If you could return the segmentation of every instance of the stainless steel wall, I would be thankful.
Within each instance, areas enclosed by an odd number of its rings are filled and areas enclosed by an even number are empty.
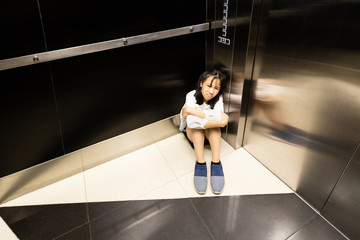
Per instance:
[[[359,230],[355,225],[360,219],[360,213],[354,210],[360,201],[358,192],[359,178],[353,177],[360,174],[358,166],[358,152],[348,164],[360,140],[360,51],[360,16],[360,1],[293,1],[265,0],[262,5],[261,22],[251,83],[250,99],[243,147],[248,151],[319,211],[323,210],[324,215],[347,235],[358,238]],[[342,221],[350,213],[351,219]],[[249,46],[256,43],[250,41]],[[250,75],[249,71],[244,73]]]
[[[214,66],[220,69],[229,76],[228,88],[224,93],[225,110],[229,116],[229,123],[227,127],[223,129],[223,138],[235,148],[242,147],[237,138],[239,126],[243,126],[243,122],[239,122],[240,116],[240,111],[243,99],[243,92],[245,65],[250,26],[250,22],[252,11],[252,0],[241,1],[235,0],[208,0],[208,20],[211,24],[211,29],[207,35],[207,66],[212,67]],[[241,116],[245,116],[245,111]],[[243,128],[239,131],[243,133]]]

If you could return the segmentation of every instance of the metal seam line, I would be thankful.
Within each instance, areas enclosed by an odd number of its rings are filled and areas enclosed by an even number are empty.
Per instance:
[[[17,57],[8,59],[0,60],[0,71],[24,66],[66,58],[76,56],[97,52],[112,49],[148,42],[163,39],[199,32],[205,31],[209,30],[209,23],[204,23],[195,25],[183,27],[167,30],[161,31],[145,34],[122,38],[90,44],[57,50],[44,52]]]

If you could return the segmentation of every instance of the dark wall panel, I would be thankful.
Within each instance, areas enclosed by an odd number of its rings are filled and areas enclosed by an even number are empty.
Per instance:
[[[176,0],[170,1],[164,0],[148,1],[144,0],[138,1],[126,1],[106,0],[102,1],[88,0],[79,0],[75,1],[65,0],[45,1],[41,0],[40,2],[48,46],[50,50],[109,40],[141,34],[201,23],[206,22],[206,0],[195,1],[185,0]]]
[[[0,173],[4,176],[98,142],[165,118],[178,113],[184,100],[185,93],[192,88],[205,66],[205,33],[198,33],[187,36],[152,42],[45,63],[0,72],[2,95],[2,108],[4,116],[1,120],[2,135],[0,156],[3,162]],[[163,0],[151,1],[116,1],[112,0],[98,1],[71,1],[15,0],[3,2],[0,12],[1,39],[0,50],[0,59],[4,59],[36,53],[153,32],[202,23],[206,22],[206,0],[196,1],[167,1]]]
[[[3,71],[0,72],[0,87],[1,91],[0,100],[1,115],[0,122],[0,130],[1,134],[0,143],[0,157],[1,161],[0,176],[1,177],[43,162],[63,154],[59,128],[53,92],[48,68],[47,64],[26,67]]]
[[[46,51],[43,36],[39,12],[36,0],[30,0],[26,1],[22,0],[6,0],[1,2],[0,13],[0,27],[1,31],[0,46],[0,59],[16,57],[33,53]]]
[[[198,77],[205,67],[205,32],[153,42],[87,55],[51,62],[55,84],[56,95],[58,99],[61,123],[65,147],[67,153],[157,121],[178,114],[183,103],[186,92],[194,87]]]

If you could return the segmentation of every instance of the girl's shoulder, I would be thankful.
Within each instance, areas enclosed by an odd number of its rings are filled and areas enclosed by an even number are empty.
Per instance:
[[[191,97],[195,98],[195,92],[197,91],[193,90],[189,92],[188,92],[186,96],[187,98]]]
[[[193,90],[189,92],[188,91],[187,95],[191,95],[194,96],[196,91],[197,90]]]

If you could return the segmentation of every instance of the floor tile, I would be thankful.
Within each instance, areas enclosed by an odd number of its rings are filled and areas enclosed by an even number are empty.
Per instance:
[[[53,239],[73,230],[74,229],[88,221],[87,216],[86,203],[80,204],[68,204],[48,205],[34,206],[12,207],[6,207],[0,208],[0,215],[9,226],[19,239],[34,240],[44,240]]]
[[[51,204],[74,203],[86,202],[86,198],[84,181],[83,172],[75,175],[34,191],[30,193],[24,195],[20,197],[0,205],[0,207],[11,206],[23,206],[30,205]]]
[[[89,223],[85,223],[87,224],[81,225],[81,226],[54,239],[55,240],[91,240],[90,234],[90,230]]]
[[[174,136],[158,142],[156,144],[159,148],[166,160],[177,177],[181,176],[191,171],[196,160],[194,151],[182,133],[181,133]]]
[[[222,196],[240,195],[261,194],[291,193],[294,192],[249,154],[243,149],[239,149],[230,153],[229,153],[222,158],[222,162],[225,176],[225,187]],[[178,179],[184,189],[188,197],[209,197],[214,196],[210,189],[210,183],[208,183],[208,192],[204,195],[200,195],[195,192],[193,185],[193,176],[194,172],[193,170]],[[210,164],[208,164],[208,176],[210,176]]]
[[[316,213],[294,194],[272,194],[268,195],[232,196],[226,197],[226,196],[215,198],[197,198],[192,200],[203,221],[211,232],[215,239],[221,240],[224,239],[236,239],[257,240],[261,239],[272,240],[284,240],[289,236],[300,228],[314,217]]]
[[[225,174],[226,180],[226,188],[223,194],[226,195],[238,195],[261,194],[291,193],[294,192],[289,187],[267,169],[247,152],[241,148],[227,155],[223,159],[223,166]]]
[[[89,220],[92,221],[117,209],[119,209],[126,206],[132,202],[130,201],[114,201],[112,202],[96,202],[88,203],[88,206]]]
[[[6,203],[0,206],[0,215],[19,239],[51,239],[58,240],[85,239],[100,240],[123,239],[128,240],[155,239],[243,239],[250,240],[254,239],[279,240],[288,239],[292,240],[303,239],[343,239],[341,235],[292,192],[287,186],[242,148],[235,150],[222,139],[221,146],[221,158],[225,174],[225,189],[221,195],[213,195],[209,187],[205,195],[196,194],[193,184],[193,175],[195,159],[194,151],[183,134],[179,133],[173,136],[95,167]],[[208,172],[210,173],[211,152],[208,145],[205,149],[205,158],[208,163]],[[0,223],[0,240],[2,237],[4,225]],[[72,202],[78,204],[63,204]],[[46,204],[38,206],[29,205]]]
[[[328,223],[320,216],[317,216],[307,224],[289,238],[287,239],[290,240],[304,240],[302,239],[311,240],[317,240],[321,239],[332,240],[345,240],[347,239]]]
[[[150,192],[135,199],[138,200],[147,200],[166,199],[170,199],[185,198],[187,197],[186,193],[180,184],[178,180],[174,180],[174,181],[168,183]]]
[[[175,126],[174,122],[176,122],[179,118],[179,116],[174,116],[169,118],[146,126],[147,129],[150,133],[152,137],[155,142],[165,139],[172,136],[176,134],[178,134],[179,131],[177,126]]]
[[[3,204],[2,206],[12,206],[69,203],[108,201],[159,199],[167,199],[193,197],[214,196],[210,190],[204,195],[198,195],[195,191],[193,185],[193,177],[195,154],[184,135],[181,133],[171,137],[88,170],[83,173],[78,174]],[[235,150],[222,139],[221,148],[221,158],[223,163],[226,184],[222,195],[240,195],[274,193],[288,193],[292,191],[247,152],[243,148]],[[211,150],[206,146],[205,157],[208,163],[208,172],[210,172]],[[87,183],[84,184],[84,177]]]
[[[87,170],[107,162],[124,155],[142,148],[149,145],[153,143],[153,139],[150,133],[146,127],[142,127],[115,137],[93,145],[89,147],[81,149],[82,162],[85,170]]]
[[[189,199],[177,199],[173,200],[136,201],[127,206],[114,211],[107,215],[97,219],[91,223],[92,235],[93,240],[129,239],[134,240],[150,239],[165,240],[170,239],[174,240],[193,239],[206,240],[211,239],[211,236],[201,221],[198,215],[194,209]]]
[[[196,159],[194,150],[191,146],[186,138],[183,133],[179,133],[179,134],[156,143],[162,153],[169,164],[171,168],[177,177],[180,177],[188,173],[193,170]],[[220,157],[225,156],[234,150],[228,143],[221,139],[221,148]],[[211,151],[209,145],[206,145],[204,151],[204,156],[206,161],[209,162],[211,161]]]
[[[10,228],[2,218],[0,216],[0,239],[9,240],[19,240],[12,230]]]
[[[109,201],[133,200],[138,197],[158,188],[163,185],[176,179],[176,177],[171,170],[158,148],[153,144],[151,145],[121,157],[98,166],[95,168],[85,171],[85,178],[87,198],[88,202]]]

